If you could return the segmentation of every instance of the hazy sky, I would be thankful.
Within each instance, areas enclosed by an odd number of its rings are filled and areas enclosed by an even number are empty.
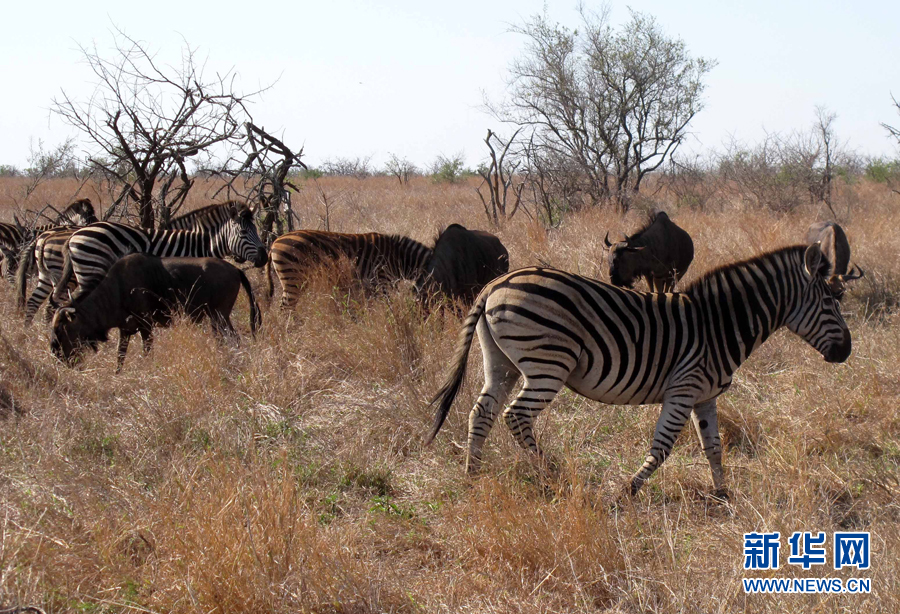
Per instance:
[[[506,68],[523,48],[524,39],[508,30],[543,8],[544,2],[533,0],[458,0],[454,2],[391,1],[231,2],[202,3],[158,1],[147,3],[16,2],[4,7],[4,32],[0,39],[3,92],[0,101],[0,163],[25,166],[31,139],[42,139],[49,148],[75,132],[47,110],[61,89],[82,100],[92,92],[92,76],[78,49],[78,44],[111,48],[113,23],[157,51],[162,59],[178,59],[183,38],[209,58],[209,70],[236,68],[243,91],[278,81],[251,109],[258,123],[283,136],[290,146],[305,145],[306,160],[313,165],[332,157],[370,156],[380,165],[390,152],[426,165],[438,154],[464,153],[470,165],[483,156],[485,129],[501,127],[482,110],[483,92],[496,100],[504,94]],[[862,153],[893,156],[899,153],[879,122],[900,125],[890,94],[900,97],[900,1],[839,1],[757,0],[753,2],[633,0],[611,4],[614,23],[628,20],[628,7],[655,16],[668,35],[682,37],[692,55],[716,59],[719,65],[707,76],[706,107],[693,121],[694,149],[719,147],[732,135],[749,142],[760,138],[765,132],[805,128],[813,121],[815,105],[823,105],[838,115],[835,127],[840,138]],[[547,2],[550,18],[572,26],[580,24],[575,1]]]

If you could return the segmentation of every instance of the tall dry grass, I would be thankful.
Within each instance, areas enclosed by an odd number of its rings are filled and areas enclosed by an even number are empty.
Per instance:
[[[520,451],[501,424],[487,441],[484,474],[471,480],[463,474],[466,415],[481,383],[477,355],[458,403],[433,447],[420,443],[432,420],[427,400],[439,386],[461,322],[449,312],[425,318],[405,287],[371,298],[343,274],[317,276],[291,315],[263,307],[264,329],[251,341],[244,298],[232,320],[244,333],[240,344],[219,343],[205,327],[183,322],[159,333],[152,353],[130,352],[123,374],[114,377],[115,349],[110,343],[78,370],[66,369],[51,356],[45,326],[22,327],[10,288],[0,292],[0,416],[0,606],[38,604],[53,612],[766,612],[900,612],[900,418],[900,322],[894,312],[900,292],[900,248],[898,198],[874,183],[853,186],[854,205],[843,223],[867,275],[844,301],[855,349],[847,364],[831,365],[786,330],[772,338],[743,366],[719,407],[730,502],[712,500],[708,464],[690,432],[635,500],[611,504],[645,457],[659,407],[609,407],[563,392],[538,421],[538,435],[557,469],[551,472]],[[386,178],[364,179],[319,179],[332,203],[332,230],[399,232],[429,243],[439,226],[453,222],[485,227],[473,185],[436,185],[422,179],[405,188]],[[715,212],[672,211],[672,217],[693,235],[697,254],[688,279],[716,265],[797,241],[822,212],[811,208],[784,217],[736,206]],[[623,219],[609,212],[587,211],[569,216],[557,231],[518,217],[498,231],[516,267],[540,262],[604,278],[602,240],[606,230],[629,230],[639,223],[638,212]],[[755,530],[832,531],[856,529],[872,532],[872,567],[868,573],[788,566],[769,574],[743,572],[743,533]],[[745,596],[740,578],[764,576],[872,577],[870,595]],[[316,191],[306,188],[293,201],[305,227],[321,227],[324,212]],[[46,198],[63,205],[72,186],[47,184]],[[262,294],[261,276],[250,274]]]

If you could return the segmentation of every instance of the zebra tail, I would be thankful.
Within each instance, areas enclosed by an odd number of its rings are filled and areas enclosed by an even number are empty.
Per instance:
[[[245,273],[239,269],[241,283],[248,297],[250,313],[250,321],[251,333],[254,338],[258,329],[261,325],[261,314],[256,303],[250,282]]]
[[[64,264],[60,279],[56,283],[50,296],[50,301],[51,305],[57,306],[61,304],[65,301],[65,294],[69,286],[70,281],[74,275],[74,271],[68,242],[63,246],[64,260]]]
[[[429,404],[439,403],[435,414],[433,427],[425,442],[427,446],[433,441],[445,420],[462,384],[465,374],[470,350],[478,322],[483,316],[489,292],[487,288],[478,297],[475,304],[467,316],[459,337],[455,354],[452,363],[452,369],[446,381]]]
[[[35,264],[35,248],[37,240],[37,235],[23,249],[19,256],[19,266],[16,275],[15,294],[16,292],[17,307],[20,312],[24,312],[26,304],[27,284],[31,271]]]

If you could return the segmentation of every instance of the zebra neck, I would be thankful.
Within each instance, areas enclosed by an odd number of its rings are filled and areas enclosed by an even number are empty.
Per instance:
[[[214,256],[221,257],[221,250],[211,234],[202,228],[192,230],[155,230],[151,237],[150,253],[157,256],[202,257]]]
[[[717,372],[729,376],[763,343],[786,322],[796,303],[801,280],[797,266],[802,266],[792,254],[778,252],[761,259],[718,270],[696,282],[687,291],[700,309],[706,334],[709,358],[718,365]]]

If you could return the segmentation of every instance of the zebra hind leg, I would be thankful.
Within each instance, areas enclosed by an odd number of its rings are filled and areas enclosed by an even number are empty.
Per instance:
[[[36,313],[40,308],[52,289],[52,283],[45,279],[39,277],[35,287],[30,295],[26,304],[25,317],[26,324],[30,324]],[[48,313],[51,319],[53,314],[50,313],[48,307]]]
[[[527,376],[522,389],[513,401],[503,413],[504,420],[516,440],[522,448],[533,452],[541,458],[543,454],[537,443],[533,430],[534,419],[555,397],[564,384],[564,379],[549,375]]]
[[[485,380],[481,393],[469,415],[468,436],[468,450],[466,464],[467,473],[472,474],[478,471],[481,465],[483,444],[495,421],[497,414],[520,377],[519,373],[515,366],[498,347],[486,326],[485,319],[478,321],[477,330],[482,350],[484,366]]]
[[[721,499],[727,499],[728,495],[724,485],[724,477],[722,465],[722,450],[717,421],[716,398],[695,407],[691,416],[703,450],[709,463],[715,491],[714,496]]]
[[[683,396],[678,396],[677,402],[671,398],[665,398],[660,416],[657,422],[650,451],[641,468],[631,480],[630,491],[633,496],[639,491],[643,484],[668,457],[679,434],[683,428],[694,405],[692,401],[684,400]]]

